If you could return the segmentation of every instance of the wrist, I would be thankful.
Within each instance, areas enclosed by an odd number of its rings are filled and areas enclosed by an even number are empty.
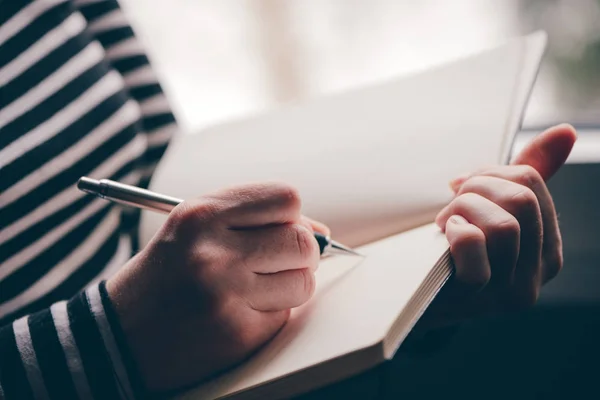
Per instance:
[[[144,252],[140,252],[129,261],[116,275],[106,282],[106,295],[109,302],[114,325],[119,334],[122,349],[128,359],[128,367],[138,381],[138,387],[147,395],[161,393],[170,388],[169,376],[174,371],[169,367],[173,351],[173,338],[172,325],[178,319],[177,308],[168,300],[174,297],[168,295],[176,290],[182,295],[181,285],[171,282],[172,274],[165,274],[156,259]]]

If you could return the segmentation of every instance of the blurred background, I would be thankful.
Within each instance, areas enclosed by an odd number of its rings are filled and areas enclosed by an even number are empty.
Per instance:
[[[278,104],[358,86],[412,72],[492,46],[509,38],[543,28],[549,35],[549,48],[525,118],[524,125],[528,128],[564,120],[579,125],[591,125],[600,122],[600,0],[314,0],[168,0],[119,0],[146,47],[174,107],[178,118],[186,131],[195,132],[206,125],[260,111]]]

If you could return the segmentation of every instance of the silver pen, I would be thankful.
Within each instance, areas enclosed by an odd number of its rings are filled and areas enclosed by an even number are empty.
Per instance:
[[[97,180],[86,177],[81,177],[78,182],[77,188],[85,192],[113,202],[129,206],[167,214],[183,200],[173,197],[157,193],[141,188],[106,179]],[[321,256],[325,256],[337,254],[344,254],[361,255],[350,248],[335,241],[329,237],[319,233],[315,232],[315,238],[319,244]]]

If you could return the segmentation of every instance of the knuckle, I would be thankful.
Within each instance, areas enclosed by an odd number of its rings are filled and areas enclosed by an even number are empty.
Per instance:
[[[300,210],[301,206],[301,199],[299,191],[294,187],[290,185],[282,183],[273,183],[273,193],[284,206],[294,209]]]
[[[170,213],[166,221],[161,230],[160,241],[164,243],[168,242],[175,244],[181,241],[182,238],[186,242],[188,242],[184,239],[191,237],[191,233],[197,230],[198,221],[192,217],[192,213],[190,211],[191,205],[187,202],[183,202],[175,207]]]
[[[475,193],[471,192],[465,192],[456,197],[451,204],[455,212],[461,213],[470,208],[479,201],[481,196]]]
[[[478,201],[481,196],[475,193],[469,192],[465,193],[456,198],[457,202],[461,205],[466,205],[464,206],[471,204],[476,201]]]
[[[195,201],[185,201],[173,209],[169,216],[169,220],[175,225],[184,227],[197,228],[198,224],[209,222],[218,214],[218,208],[214,201],[206,199]]]
[[[477,191],[477,189],[482,187],[486,185],[489,179],[489,177],[480,175],[476,175],[471,177],[463,184],[460,193],[467,193]]]
[[[180,226],[188,224],[191,220],[190,215],[190,211],[191,205],[186,200],[175,207],[170,213],[168,217],[168,222],[176,226]]]
[[[508,200],[519,213],[533,213],[537,214],[539,211],[539,205],[537,197],[533,191],[533,190],[526,186],[522,186],[518,191],[512,194]]]
[[[520,225],[516,218],[512,216],[507,218],[500,220],[493,224],[490,233],[494,241],[518,241],[520,237],[521,230]]]
[[[530,188],[532,188],[541,183],[543,183],[543,179],[539,173],[534,167],[527,165],[522,165],[518,180],[518,184],[519,183]]]
[[[192,213],[193,217],[197,218],[201,221],[208,221],[214,219],[218,215],[219,207],[215,200],[209,199],[203,199],[203,200],[192,205],[190,212]]]

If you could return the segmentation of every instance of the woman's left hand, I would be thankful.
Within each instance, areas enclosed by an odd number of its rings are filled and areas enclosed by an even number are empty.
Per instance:
[[[481,315],[522,309],[536,304],[541,286],[559,274],[563,264],[562,243],[555,207],[545,182],[564,164],[576,140],[576,131],[570,125],[560,125],[549,129],[538,136],[526,147],[510,165],[486,168],[470,175],[456,179],[450,185],[457,195],[437,216],[436,221],[449,240],[456,273],[431,306],[423,318],[425,325],[442,325]]]

